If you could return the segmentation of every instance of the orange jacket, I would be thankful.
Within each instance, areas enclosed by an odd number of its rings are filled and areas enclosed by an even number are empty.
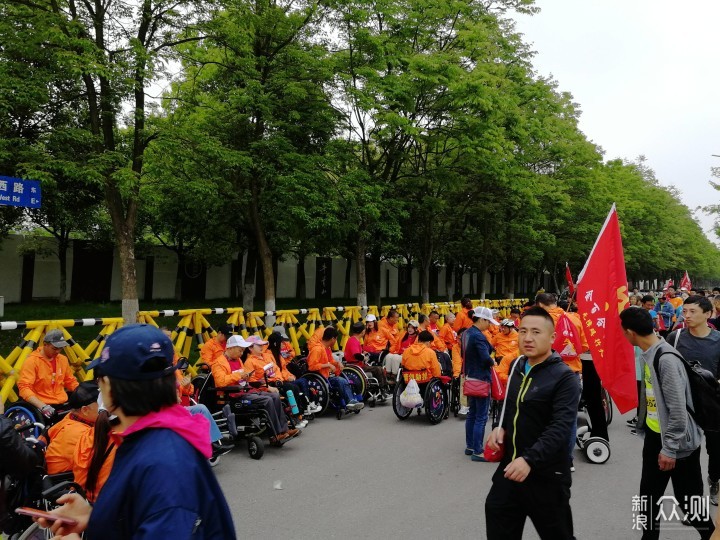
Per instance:
[[[684,303],[683,299],[680,297],[675,296],[675,297],[669,299],[669,301],[673,306],[676,311],[678,307],[680,307]]]
[[[462,362],[461,347],[459,342],[456,342],[452,348],[452,359],[453,373],[453,377],[459,377],[461,372],[462,366]]]
[[[178,393],[180,397],[185,396],[190,396],[194,394],[194,387],[192,383],[186,385],[182,385],[183,379],[185,376],[181,371],[177,370],[175,371],[178,389]],[[173,360],[173,364],[176,365],[180,357],[179,353],[175,352]]]
[[[271,363],[273,367],[268,371],[267,378],[268,381],[283,381],[283,376],[281,370],[277,368],[277,365],[271,352],[265,351],[262,357],[259,357],[252,354],[248,355],[244,364],[244,370],[247,372],[252,372],[247,382],[260,382],[265,383],[265,373],[264,366]]]
[[[495,349],[496,358],[503,357],[511,357],[514,361],[519,355],[519,348],[518,335],[515,330],[511,330],[507,335],[499,331],[493,338],[492,345]]]
[[[110,441],[107,450],[108,454],[100,470],[96,484],[96,488],[94,492],[88,492],[86,487],[88,472],[93,455],[94,428],[91,429],[82,434],[75,448],[72,470],[74,477],[74,481],[86,490],[86,494],[90,502],[94,502],[109,477],[114,461],[117,445]]]
[[[330,374],[330,368],[325,367],[321,368],[320,365],[330,363],[335,365],[335,374],[339,376],[343,367],[335,361],[330,348],[315,346],[310,352],[307,359],[308,370],[320,373],[323,377],[328,378]]]
[[[445,323],[445,325],[440,329],[439,333],[439,337],[443,340],[446,345],[447,349],[452,350],[455,344],[458,342],[457,333],[449,323]]]
[[[62,472],[71,471],[73,467],[73,457],[75,452],[76,446],[82,435],[93,429],[93,424],[88,422],[77,415],[71,412],[58,423],[49,429],[48,434],[50,441],[45,454],[48,474],[57,474]]]
[[[469,328],[472,324],[472,319],[468,316],[469,310],[463,308],[458,312],[455,320],[453,326],[453,330],[458,331],[463,328]]]
[[[391,326],[387,323],[386,319],[381,319],[378,324],[378,331],[371,334],[366,334],[363,348],[366,352],[375,353],[382,352],[389,345],[389,352],[396,353],[399,351],[401,335],[397,325]]]
[[[205,343],[202,347],[200,352],[200,356],[201,362],[205,363],[210,366],[211,366],[217,358],[223,354],[226,348],[226,344],[220,344],[213,338]]]
[[[324,333],[325,327],[321,326],[314,331],[311,337],[307,342],[308,353],[309,352],[316,347],[322,345],[322,338]]]
[[[567,313],[561,308],[556,306],[547,310],[556,325],[561,315],[565,313],[576,328],[581,340],[582,352],[587,351],[588,347],[587,341],[583,330],[580,318],[576,313],[568,312]],[[582,371],[582,362],[579,356],[573,359],[563,359],[573,372],[578,373]]]
[[[296,355],[295,349],[291,343],[284,340],[281,344],[281,355],[283,359],[287,362],[293,359]]]
[[[240,373],[233,373],[230,365],[224,354],[215,359],[215,360],[211,366],[212,373],[215,385],[215,387],[220,388],[239,384],[241,377]],[[242,362],[238,359],[241,365],[242,367]]]
[[[44,357],[42,353],[42,348],[38,348],[27,357],[22,366],[17,384],[19,391],[20,397],[26,401],[32,397],[36,397],[45,404],[54,405],[66,403],[68,399],[66,390],[73,391],[78,387],[79,383],[70,369],[67,357],[61,354],[56,355],[56,367],[54,376],[52,362]]]
[[[441,376],[441,367],[434,351],[429,347],[424,344],[419,343],[415,343],[408,348],[402,355],[402,364],[403,370],[414,371],[425,371],[429,377],[437,377]]]
[[[503,357],[499,365],[495,365],[494,367],[502,383],[506,385],[508,378],[509,374],[509,370],[513,363],[517,358],[517,356],[503,356]]]
[[[431,332],[434,338],[429,347],[434,350],[439,352],[443,352],[447,351],[447,347],[443,339],[436,334]],[[421,328],[419,331],[420,332],[424,331]],[[429,331],[429,329],[427,328],[424,330]]]

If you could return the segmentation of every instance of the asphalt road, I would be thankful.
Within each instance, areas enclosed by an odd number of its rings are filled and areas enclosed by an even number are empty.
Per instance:
[[[453,417],[433,427],[422,416],[399,422],[388,403],[339,420],[332,416],[320,417],[309,424],[304,434],[280,449],[268,448],[260,461],[250,459],[243,444],[222,459],[215,471],[227,497],[239,537],[322,539],[386,538],[443,539],[485,538],[484,503],[496,464],[471,462],[464,454],[464,421]],[[625,422],[632,414],[621,417],[617,413],[609,428],[612,454],[607,464],[590,464],[577,448],[571,500],[576,536],[579,540],[640,538],[639,532],[633,531],[632,498],[639,488],[642,440],[630,434]],[[695,531],[677,524],[661,534],[662,539],[682,540],[700,538]],[[539,538],[528,520],[524,538]],[[703,471],[707,471],[707,461],[703,450]]]

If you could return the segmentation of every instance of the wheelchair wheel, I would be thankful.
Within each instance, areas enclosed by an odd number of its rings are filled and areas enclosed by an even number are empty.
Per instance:
[[[400,403],[400,396],[404,389],[404,384],[401,376],[399,373],[398,380],[393,391],[392,404],[393,410],[395,414],[400,420],[404,420],[410,417],[413,411],[413,409],[405,407]]]
[[[433,378],[427,384],[425,391],[424,402],[425,412],[429,422],[434,425],[440,423],[444,418],[446,406],[447,406],[445,394],[442,383],[439,379]]]
[[[19,540],[44,540],[47,538],[45,533],[45,529],[40,528],[39,523],[32,523],[29,528],[24,531],[21,535],[16,537]]]
[[[9,419],[17,426],[27,426],[36,423],[40,423],[44,425],[46,423],[42,414],[38,409],[29,403],[22,401],[18,401],[7,408],[4,415]],[[22,431],[21,436],[26,439],[31,438],[38,438],[41,434],[43,430],[36,426]]]
[[[308,381],[309,394],[308,399],[321,407],[323,409],[317,415],[323,414],[327,409],[330,403],[330,389],[327,380],[322,376],[317,373],[311,372],[307,372],[301,377]]]
[[[217,394],[214,387],[214,380],[211,374],[207,373],[201,373],[193,378],[191,382],[194,388],[194,400],[199,404],[205,405],[211,413],[216,413],[222,408],[218,405]]]
[[[613,403],[611,398],[607,390],[603,386],[602,391],[602,398],[603,408],[605,413],[606,423],[608,426],[611,424],[613,417]]]
[[[247,445],[249,456],[253,459],[258,460],[262,458],[264,454],[264,443],[258,436],[253,436],[247,439]]]
[[[350,365],[343,367],[342,372],[352,385],[354,393],[358,395],[361,395],[363,400],[367,400],[368,384],[364,371],[359,367],[352,365]]]
[[[584,442],[584,451],[589,461],[595,464],[603,464],[609,460],[611,452],[609,443],[605,439],[598,437],[591,437]]]

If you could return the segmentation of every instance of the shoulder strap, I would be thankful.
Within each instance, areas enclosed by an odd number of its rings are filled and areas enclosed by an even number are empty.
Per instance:
[[[657,376],[658,384],[661,390],[660,368],[659,359],[664,355],[671,355],[676,357],[680,359],[684,366],[687,362],[679,353],[672,351],[666,351],[658,350],[655,355],[653,362],[653,365]],[[686,409],[689,414],[694,418],[695,418],[693,409],[686,403]],[[692,388],[691,393],[692,395]],[[679,330],[678,333],[679,336]]]
[[[676,334],[673,346],[677,349],[677,347],[681,331],[681,329],[677,329]]]

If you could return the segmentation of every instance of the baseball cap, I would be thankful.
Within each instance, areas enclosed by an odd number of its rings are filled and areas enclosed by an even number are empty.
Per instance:
[[[100,391],[96,382],[83,382],[71,393],[68,399],[68,404],[71,409],[79,409],[84,406],[97,402]]]
[[[248,345],[246,346],[255,345],[264,345],[268,344],[268,341],[264,340],[261,337],[254,335],[248,337],[247,341]]]
[[[285,341],[289,341],[289,338],[285,329],[283,325],[274,326],[272,332],[275,333],[280,334]]]
[[[492,311],[486,307],[474,307],[473,312],[472,319],[484,319],[488,321],[492,324],[498,326],[500,323],[494,319]]]
[[[365,322],[372,322],[377,321],[377,317],[373,314],[368,314],[365,319]]]
[[[412,326],[416,328],[419,328],[419,324],[417,320],[411,320],[407,322],[408,326]]]
[[[159,378],[171,373],[176,369],[173,364],[174,352],[172,342],[161,330],[154,326],[146,324],[132,324],[121,328],[111,334],[108,338],[99,358],[94,359],[87,367],[88,370],[98,368],[103,375],[124,380],[149,380]],[[162,362],[150,361],[161,358]]]
[[[226,343],[227,348],[235,347],[239,347],[246,348],[252,344],[247,341],[240,335],[231,335],[228,339]]]
[[[55,329],[48,332],[45,336],[43,341],[58,348],[63,348],[68,346],[68,342],[64,338],[62,330],[58,329]]]
[[[500,323],[501,326],[515,327],[515,324],[513,320],[505,318]]]
[[[217,328],[217,333],[222,333],[224,336],[229,337],[233,334],[233,326],[229,324],[223,324]]]

